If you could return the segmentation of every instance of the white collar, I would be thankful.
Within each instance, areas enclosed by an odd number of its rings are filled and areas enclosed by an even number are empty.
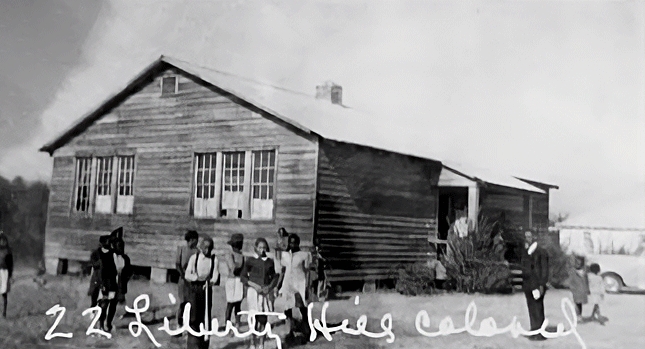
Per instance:
[[[257,253],[253,254],[255,255],[255,258],[259,259],[263,259],[261,260],[265,261],[269,258],[268,255],[265,255],[265,257],[260,257]]]
[[[527,253],[528,251],[528,255],[532,255],[535,251],[537,247],[537,242],[533,242],[529,247]]]

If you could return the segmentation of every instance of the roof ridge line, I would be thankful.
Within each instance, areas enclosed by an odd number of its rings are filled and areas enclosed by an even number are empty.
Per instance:
[[[216,69],[206,66],[199,64],[191,63],[187,61],[169,56],[165,55],[161,55],[160,59],[166,62],[171,64],[175,61],[179,62],[195,67],[207,70],[221,74],[240,79],[259,84],[265,86],[292,93],[308,97],[315,99],[315,96],[311,95],[305,93],[300,91],[296,91],[282,86],[275,85],[271,83],[258,80],[241,75],[221,70]]]

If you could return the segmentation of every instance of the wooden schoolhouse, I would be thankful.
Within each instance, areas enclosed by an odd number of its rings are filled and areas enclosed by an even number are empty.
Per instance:
[[[387,126],[374,121],[370,116],[342,104],[342,87],[329,82],[316,88],[316,96],[297,92],[163,56],[144,69],[124,87],[41,149],[54,157],[45,246],[46,269],[51,273],[59,272],[61,263],[87,261],[99,237],[122,225],[127,251],[134,265],[151,268],[151,278],[163,282],[174,267],[175,250],[188,228],[214,237],[216,247],[223,248],[231,233],[244,233],[246,251],[250,251],[256,237],[266,237],[273,247],[278,227],[300,235],[304,246],[318,245],[328,262],[330,281],[384,279],[394,265],[425,260],[431,241],[445,238],[446,218],[457,208],[468,207],[470,216],[477,217],[480,208],[507,212],[506,217],[530,226],[548,223],[548,192],[553,186],[507,176],[499,181],[456,170],[424,152],[406,152],[396,148],[396,142],[381,142],[379,135],[388,133]]]

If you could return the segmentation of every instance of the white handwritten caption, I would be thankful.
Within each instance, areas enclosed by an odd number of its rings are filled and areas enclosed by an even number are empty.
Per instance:
[[[561,302],[561,310],[571,328],[565,332],[563,323],[558,324],[555,332],[547,332],[548,320],[545,320],[540,329],[532,331],[525,330],[517,320],[516,315],[508,326],[499,329],[495,321],[492,317],[481,320],[479,330],[474,329],[477,313],[477,308],[473,300],[466,309],[464,328],[455,328],[452,319],[448,316],[441,321],[437,332],[429,332],[424,329],[430,327],[430,317],[426,310],[419,311],[415,320],[415,328],[421,335],[431,338],[439,336],[446,336],[465,332],[473,336],[482,337],[489,337],[510,332],[514,339],[522,335],[535,335],[539,334],[547,338],[555,338],[574,335],[583,349],[588,348],[577,331],[577,319],[573,305],[568,298],[563,298]],[[283,313],[242,311],[239,314],[248,316],[249,332],[240,332],[231,321],[227,321],[223,332],[218,332],[219,322],[215,317],[211,322],[212,330],[207,330],[202,322],[199,327],[199,331],[195,331],[189,325],[191,303],[187,303],[182,316],[184,325],[175,329],[171,329],[169,319],[164,316],[164,324],[156,330],[165,332],[171,336],[178,335],[186,332],[196,337],[205,336],[226,337],[231,331],[236,338],[244,338],[253,335],[275,339],[277,349],[281,349],[282,345],[280,337],[272,332],[270,323],[267,322],[265,329],[261,331],[255,330],[256,316],[275,316],[283,321],[286,317]],[[331,334],[339,331],[351,335],[362,335],[372,338],[382,338],[387,337],[386,342],[390,344],[394,342],[396,337],[393,332],[393,322],[391,313],[384,314],[380,321],[382,332],[370,332],[366,330],[367,324],[367,315],[361,315],[356,322],[356,329],[350,328],[348,319],[344,319],[339,326],[327,327],[326,314],[330,302],[323,302],[320,319],[313,319],[312,315],[314,303],[310,303],[307,308],[308,314],[308,324],[311,330],[310,342],[315,341],[319,331],[328,342],[332,340]],[[150,302],[149,295],[143,294],[134,299],[133,308],[126,306],[125,311],[135,314],[135,320],[129,323],[128,328],[132,336],[139,337],[144,331],[155,347],[161,347],[149,328],[141,321],[141,314],[148,310]],[[47,310],[46,315],[54,316],[59,314],[51,327],[45,335],[45,341],[56,337],[72,338],[74,333],[55,333],[54,331],[64,316],[66,309],[58,304]],[[82,317],[93,312],[94,316],[85,335],[98,334],[111,339],[111,334],[94,328],[101,313],[100,307],[95,307],[84,310]],[[360,304],[358,295],[355,299],[355,305]]]

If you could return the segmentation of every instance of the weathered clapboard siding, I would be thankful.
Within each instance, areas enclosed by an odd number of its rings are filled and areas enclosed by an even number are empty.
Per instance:
[[[316,182],[317,138],[307,135],[240,100],[198,80],[181,72],[179,83],[181,91],[174,96],[161,96],[160,84],[161,74],[155,77],[112,108],[100,119],[54,153],[54,166],[47,228],[46,253],[50,258],[88,259],[90,250],[96,247],[99,236],[123,225],[126,250],[134,264],[163,268],[174,268],[175,249],[187,228],[212,235],[217,246],[223,247],[230,235],[235,232],[243,233],[246,239],[245,250],[250,251],[256,237],[265,237],[273,244],[276,229],[280,227],[300,234],[304,245],[311,245]],[[275,197],[275,218],[270,221],[211,219],[195,219],[191,214],[194,169],[193,160],[194,152],[253,150],[277,149],[277,171]],[[75,156],[80,154],[97,156],[112,155],[126,151],[135,155],[134,206],[132,215],[91,213],[88,217],[71,211],[75,166]],[[174,71],[167,70],[159,73],[166,76]]]
[[[440,163],[381,151],[370,148],[325,140],[319,140],[319,151],[316,226],[316,233],[323,255],[327,258],[330,268],[329,276],[332,281],[373,279],[389,279],[392,268],[401,263],[409,263],[422,260],[427,257],[429,236],[436,234],[437,183],[441,167]]]
[[[549,198],[548,194],[535,193],[509,188],[504,188],[492,186],[488,186],[482,190],[480,196],[482,212],[494,219],[503,218],[505,224],[513,227],[525,229],[548,229],[548,212]]]

